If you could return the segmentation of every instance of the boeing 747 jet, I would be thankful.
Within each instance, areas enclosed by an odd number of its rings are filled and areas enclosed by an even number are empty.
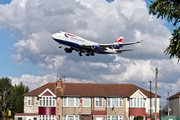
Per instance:
[[[90,41],[76,35],[69,33],[61,31],[60,32],[53,34],[52,37],[54,40],[60,44],[59,48],[63,47],[60,45],[62,44],[68,46],[70,46],[65,48],[64,49],[67,54],[68,53],[72,53],[73,50],[79,53],[79,57],[80,55],[81,57],[83,52],[86,56],[93,56],[96,54],[94,53],[101,54],[117,54],[128,51],[132,51],[132,49],[124,49],[126,50],[119,49],[124,46],[129,45],[140,43],[143,41],[141,40],[142,41],[130,42],[123,43],[124,37],[119,37],[114,43],[108,44],[101,44],[96,42]]]

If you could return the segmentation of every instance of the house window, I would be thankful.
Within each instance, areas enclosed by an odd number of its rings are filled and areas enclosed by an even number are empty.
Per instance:
[[[55,97],[43,96],[44,97],[40,97],[39,100],[39,105],[42,106],[54,106],[52,107],[56,106],[56,104],[55,100],[56,102]]]
[[[107,98],[107,107],[122,107],[122,98]]]
[[[65,97],[67,98],[63,98],[63,107],[78,107],[79,105],[79,98],[71,97]]]
[[[102,103],[102,98],[95,98],[95,107],[102,107],[103,106]]]
[[[134,120],[134,116],[130,116],[130,119],[128,120]]]
[[[63,120],[79,120],[79,116],[77,115],[63,115]]]
[[[155,98],[151,98],[151,106],[155,106]]]
[[[18,120],[22,120],[22,117],[18,117]]]
[[[89,98],[83,98],[83,107],[90,107],[91,105],[91,99]]]
[[[148,109],[148,114],[153,114],[153,109]]]
[[[28,97],[28,106],[30,106],[35,105],[35,97]]]
[[[107,120],[123,120],[123,117],[121,116],[107,116]]]
[[[130,98],[130,107],[145,107],[145,99],[143,98]]]
[[[56,116],[54,115],[40,115],[39,118],[39,120],[56,120]]]

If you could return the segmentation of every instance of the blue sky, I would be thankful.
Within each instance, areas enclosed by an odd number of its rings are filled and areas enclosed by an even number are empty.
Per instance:
[[[11,77],[13,85],[21,82],[33,89],[48,82],[55,81],[58,73],[66,75],[66,81],[77,82],[89,82],[112,83],[132,83],[143,87],[149,89],[149,80],[154,81],[155,73],[155,68],[158,67],[160,71],[159,78],[160,89],[159,94],[163,93],[165,91],[170,91],[170,95],[177,92],[180,84],[179,75],[180,69],[176,59],[169,59],[169,56],[163,53],[169,42],[168,38],[170,37],[173,28],[170,23],[164,20],[157,19],[153,17],[153,22],[149,20],[151,16],[148,13],[149,0],[144,1],[140,0],[133,1],[129,0],[116,0],[108,3],[104,1],[90,1],[78,0],[70,2],[65,0],[63,0],[56,2],[54,0],[40,1],[13,0],[10,4],[10,0],[0,0],[0,9],[1,9],[7,12],[0,11],[0,63],[0,77]],[[51,35],[60,30],[68,31],[96,42],[105,43],[109,43],[116,40],[120,35],[125,37],[125,42],[134,41],[144,39],[143,43],[141,44],[131,46],[134,50],[133,52],[123,53],[119,55],[96,55],[93,57],[87,57],[85,56],[79,57],[77,53],[66,54],[63,49],[59,49],[57,43],[52,40]],[[63,4],[69,5],[64,7]],[[167,97],[163,94],[163,98]]]
[[[10,76],[19,77],[23,74],[33,74],[37,75],[42,73],[40,71],[42,70],[41,67],[37,66],[27,62],[18,64],[10,57],[12,53],[16,53],[15,52],[12,47],[14,43],[18,40],[18,36],[17,33],[10,31],[4,28],[0,28],[0,32],[1,40],[2,44],[0,44],[1,51],[0,52],[1,57],[0,55],[1,60],[0,67],[4,69],[0,69],[0,76],[5,77]],[[10,0],[1,0],[0,3],[1,4],[8,4],[12,1]],[[172,25],[165,21],[165,25],[168,27],[171,32],[172,30]],[[147,6],[150,4],[149,0],[146,0]],[[113,1],[115,0],[106,0],[109,2]],[[47,72],[48,71],[44,72],[47,73]]]

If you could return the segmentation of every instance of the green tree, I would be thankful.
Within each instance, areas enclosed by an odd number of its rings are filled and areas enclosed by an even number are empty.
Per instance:
[[[8,78],[1,78],[0,81],[0,119],[4,118],[2,117],[7,117],[8,111],[9,110],[11,110],[12,116],[10,117],[13,117],[15,113],[22,113],[24,110],[24,99],[23,94],[27,93],[29,90],[29,88],[21,83],[17,85],[13,86],[12,87],[11,80]]]
[[[143,120],[143,116],[137,116],[133,118],[135,119],[133,120]]]
[[[164,52],[170,55],[170,60],[172,57],[176,57],[178,60],[179,62],[180,58],[180,28],[179,24],[180,20],[180,1],[178,0],[152,0],[150,5],[149,8],[150,9],[149,13],[155,15],[157,15],[157,18],[166,19],[167,19],[168,22],[172,22],[172,24],[174,27],[173,33],[172,34],[172,38],[171,36],[169,45]]]
[[[29,90],[30,89],[26,86],[22,84],[22,81],[20,84],[13,86],[12,91],[11,99],[12,113],[13,117],[15,113],[23,113],[24,111],[24,99],[23,94],[27,93]]]
[[[7,116],[7,113],[10,107],[10,97],[11,89],[12,87],[11,82],[9,78],[1,78],[0,81],[0,112],[2,113],[0,113],[2,117],[5,116]]]

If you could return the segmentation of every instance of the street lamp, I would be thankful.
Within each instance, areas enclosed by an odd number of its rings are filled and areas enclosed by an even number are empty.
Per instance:
[[[150,120],[151,120],[151,105],[152,107],[151,102],[151,81],[149,81],[150,85]]]

